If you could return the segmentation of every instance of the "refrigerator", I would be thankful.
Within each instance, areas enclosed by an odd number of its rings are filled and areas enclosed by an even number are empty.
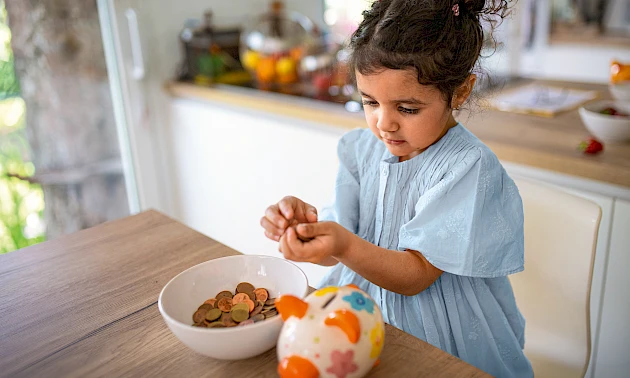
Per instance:
[[[153,208],[170,215],[177,214],[171,164],[172,158],[168,130],[178,127],[170,121],[169,106],[171,99],[163,87],[176,77],[177,70],[183,59],[183,50],[177,37],[188,19],[201,20],[205,11],[212,10],[214,14],[213,23],[218,27],[242,24],[253,17],[267,11],[270,2],[266,0],[234,0],[229,2],[214,0],[97,0],[100,21],[121,152],[132,213]],[[290,0],[285,2],[286,7],[304,14],[323,27],[324,1],[308,1]]]

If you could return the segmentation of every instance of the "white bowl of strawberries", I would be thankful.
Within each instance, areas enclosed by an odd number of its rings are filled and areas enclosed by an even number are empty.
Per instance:
[[[603,142],[610,143],[625,143],[630,142],[630,102],[620,101],[603,100],[589,103],[579,109],[579,113],[585,126],[595,137]]]

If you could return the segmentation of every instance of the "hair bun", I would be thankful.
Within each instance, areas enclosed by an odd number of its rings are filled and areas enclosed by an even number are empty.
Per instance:
[[[489,16],[497,16],[501,18],[505,18],[510,12],[510,3],[515,3],[517,0],[464,0],[464,4],[467,10],[472,13],[476,15],[480,15],[481,14]]]
[[[467,8],[474,13],[482,13],[484,10],[486,1],[484,0],[465,0],[465,4],[466,8]]]

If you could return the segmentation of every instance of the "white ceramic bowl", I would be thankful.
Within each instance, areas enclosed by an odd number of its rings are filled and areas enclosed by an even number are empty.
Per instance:
[[[621,143],[630,142],[630,117],[624,117],[612,116],[598,113],[602,110],[608,107],[613,107],[619,111],[630,115],[630,102],[603,100],[589,103],[579,109],[579,113],[587,129],[597,138],[604,142],[611,143]]]
[[[198,353],[218,359],[229,360],[245,359],[262,353],[275,346],[283,324],[282,317],[278,316],[242,327],[218,328],[201,328],[192,326],[192,315],[203,302],[223,290],[233,291],[239,282],[248,282],[259,288],[267,288],[273,298],[285,294],[290,294],[304,299],[308,291],[308,280],[303,271],[294,264],[282,258],[253,255],[238,255],[211,260],[192,267],[176,276],[166,284],[159,296],[158,307],[168,327],[180,341]]]
[[[610,84],[609,89],[614,99],[622,101],[630,101],[630,82],[623,82],[616,84]]]

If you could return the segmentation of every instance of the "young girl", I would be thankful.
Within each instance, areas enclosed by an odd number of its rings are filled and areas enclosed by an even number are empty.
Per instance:
[[[287,197],[267,209],[261,223],[268,238],[279,241],[279,249],[289,260],[334,266],[319,286],[355,284],[374,298],[381,308],[385,321],[498,377],[532,377],[533,373],[529,362],[523,353],[525,322],[516,305],[508,275],[524,269],[523,207],[518,190],[490,149],[455,120],[452,113],[468,99],[477,78],[472,73],[484,41],[480,18],[495,16],[504,17],[507,13],[507,1],[381,0],[373,3],[351,40],[351,63],[363,101],[368,129],[353,130],[341,138],[338,149],[340,165],[335,188],[336,198],[331,211],[319,220],[314,207],[294,197]]]

